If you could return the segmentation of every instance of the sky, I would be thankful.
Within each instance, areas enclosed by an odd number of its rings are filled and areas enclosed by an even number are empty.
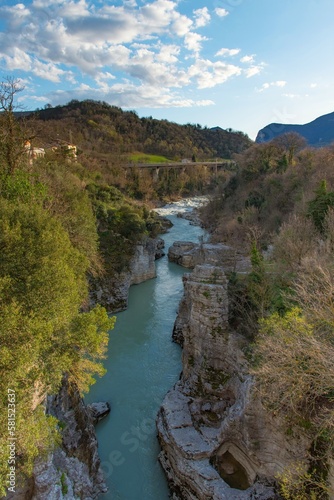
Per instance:
[[[139,116],[150,116],[183,124],[192,123],[210,127],[218,126],[243,131],[254,140],[258,131],[271,122],[305,124],[319,116],[334,111],[334,67],[332,63],[334,51],[334,0],[109,0],[29,0],[19,3],[14,0],[0,0],[0,76],[2,82],[8,76],[19,80],[24,89],[17,97],[19,105],[28,110],[64,104],[73,99],[94,99],[137,112]]]

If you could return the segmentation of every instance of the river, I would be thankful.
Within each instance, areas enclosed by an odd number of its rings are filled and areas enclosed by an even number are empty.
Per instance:
[[[100,500],[166,500],[170,497],[167,482],[157,459],[159,451],[156,435],[155,420],[158,409],[165,395],[178,379],[181,371],[181,348],[170,340],[179,302],[183,291],[182,276],[186,270],[175,264],[168,263],[167,255],[157,261],[157,277],[130,288],[129,305],[126,311],[116,314],[117,319],[115,327],[110,333],[108,357],[104,364],[108,373],[94,385],[86,398],[86,402],[99,401],[108,401],[111,405],[111,414],[98,424],[96,429],[102,466],[109,490]],[[169,232],[163,235],[166,255],[169,246],[176,240],[184,240],[198,242],[204,231],[199,227],[190,225],[188,221],[176,216],[176,212],[189,211],[202,200],[198,198],[175,203],[158,210],[160,214],[169,218],[174,225]]]

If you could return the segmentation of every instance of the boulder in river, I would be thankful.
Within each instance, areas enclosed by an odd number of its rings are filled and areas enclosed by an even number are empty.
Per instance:
[[[88,413],[94,424],[94,425],[107,416],[110,412],[110,404],[107,402],[95,402],[97,403],[92,403],[87,405],[86,408]]]

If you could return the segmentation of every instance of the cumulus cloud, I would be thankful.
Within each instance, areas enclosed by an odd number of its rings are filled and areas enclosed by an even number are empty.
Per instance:
[[[240,59],[240,62],[245,63],[253,63],[254,61],[254,57],[256,56],[252,55],[246,55]]]
[[[122,106],[166,106],[209,105],[213,101],[184,99],[180,90],[185,87],[212,88],[225,82],[230,78],[240,75],[248,77],[261,71],[261,65],[255,65],[252,56],[244,56],[241,61],[251,64],[248,68],[202,58],[202,48],[209,39],[197,31],[210,22],[211,16],[207,7],[195,9],[190,16],[180,13],[178,0],[152,0],[146,1],[126,0],[110,3],[92,3],[87,0],[33,0],[29,4],[19,3],[12,6],[10,0],[2,0],[9,5],[0,5],[2,24],[0,35],[0,63],[6,71],[19,70],[32,78],[37,77],[56,84],[67,82],[73,97],[108,99]],[[214,55],[218,57],[236,56],[241,50],[237,48],[223,48]],[[58,103],[61,95],[65,99],[65,93],[60,91],[47,98],[48,102]],[[222,18],[228,15],[228,10],[216,7],[215,14]],[[89,82],[79,83],[87,76]]]
[[[182,107],[205,106],[213,105],[215,103],[210,100],[201,100],[185,99],[165,88],[161,88],[145,86],[136,86],[130,82],[124,82],[115,84],[107,88],[96,88],[88,86],[74,89],[70,91],[59,91],[54,92],[49,95],[50,99],[55,105],[67,102],[74,98],[79,99],[96,99],[97,97],[107,102],[112,102],[113,104],[126,109],[141,108]]]
[[[226,9],[222,8],[216,8],[215,11],[216,15],[220,17],[224,17],[228,15],[229,13]]]
[[[262,71],[263,67],[264,66],[260,64],[258,65],[253,65],[250,67],[244,70],[244,74],[245,73],[247,78],[250,78],[258,74]]]
[[[257,89],[258,92],[262,92],[272,87],[279,87],[281,88],[286,86],[287,82],[283,80],[279,80],[272,82],[268,82],[264,83],[260,89]]]
[[[207,7],[205,7],[201,9],[194,10],[195,22],[195,27],[197,28],[205,26],[210,22],[211,18]]]
[[[214,55],[217,56],[232,56],[237,55],[240,51],[240,49],[236,48],[234,49],[222,48]]]
[[[217,62],[212,62],[208,60],[198,59],[195,64],[192,65],[189,70],[189,75],[196,78],[198,86],[198,88],[202,89],[207,88],[211,88],[226,81],[230,78],[234,76],[240,75],[241,71],[239,67],[219,61]]]
[[[196,53],[199,53],[202,47],[202,42],[206,40],[207,40],[207,38],[197,33],[193,32],[190,32],[185,35],[184,40],[185,46],[187,49]]]
[[[58,83],[64,78],[71,79],[70,75],[71,74],[61,69],[54,64],[50,63],[44,63],[38,60],[33,62],[32,70],[33,74],[41,78],[54,82]]]

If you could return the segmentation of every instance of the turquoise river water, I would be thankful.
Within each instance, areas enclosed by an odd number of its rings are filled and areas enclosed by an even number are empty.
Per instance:
[[[171,337],[178,306],[183,292],[182,276],[186,270],[175,264],[168,263],[167,255],[157,261],[157,277],[130,288],[128,310],[118,313],[115,328],[110,333],[108,358],[104,363],[108,373],[97,381],[86,398],[86,402],[107,401],[111,404],[111,414],[97,425],[96,431],[99,444],[99,452],[109,491],[100,497],[103,500],[167,500],[169,496],[167,481],[158,461],[159,446],[156,436],[155,420],[158,409],[165,395],[178,379],[181,371],[181,348],[171,341]],[[163,215],[168,217],[174,224],[170,231],[162,236],[165,241],[165,253],[174,241],[183,240],[198,242],[204,231],[199,227],[190,225],[187,220],[176,217],[176,212],[191,210],[199,201],[199,199],[181,201],[158,210]]]

